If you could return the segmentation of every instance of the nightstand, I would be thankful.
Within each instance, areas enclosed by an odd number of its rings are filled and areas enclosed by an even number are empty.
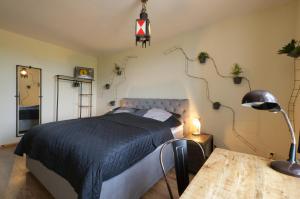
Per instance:
[[[201,167],[204,163],[205,161],[202,157],[199,152],[199,147],[194,143],[192,143],[188,145],[188,157],[189,163],[188,161],[189,172],[196,174]],[[206,157],[207,158],[209,157],[212,152],[214,147],[213,142],[213,136],[209,134],[202,133],[199,135],[189,135],[185,136],[185,138],[190,139],[198,143],[203,147]]]

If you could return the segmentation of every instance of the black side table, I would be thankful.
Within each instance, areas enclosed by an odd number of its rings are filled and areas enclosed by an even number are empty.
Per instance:
[[[198,146],[194,143],[189,143],[188,146],[187,151],[188,149],[188,168],[190,173],[196,174],[205,162],[201,154],[201,152]],[[205,153],[206,159],[209,157],[212,152],[214,147],[213,140],[213,136],[209,134],[202,133],[199,135],[192,135],[192,134],[185,136],[185,138],[190,139],[200,144],[203,148]]]

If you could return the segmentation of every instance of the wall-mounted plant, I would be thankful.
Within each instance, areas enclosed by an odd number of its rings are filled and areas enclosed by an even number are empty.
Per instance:
[[[110,107],[111,106],[115,106],[116,105],[116,101],[113,100],[109,102]]]
[[[210,58],[208,53],[206,52],[200,52],[199,56],[198,54],[198,59],[201,64],[203,64],[207,62],[205,61],[209,58]]]
[[[114,72],[117,76],[121,76],[123,72],[124,68],[122,68],[117,64],[115,64]]]
[[[78,81],[74,81],[73,83],[73,87],[80,87],[80,83]]]
[[[213,105],[213,109],[215,110],[219,110],[221,106],[221,103],[219,102],[214,102]]]
[[[243,78],[244,77],[239,76],[243,73],[242,69],[239,64],[235,63],[232,69],[231,75],[232,73],[233,77],[234,84],[240,84]]]
[[[290,43],[289,43],[283,47],[278,52],[278,54],[288,54],[286,55],[294,58],[298,58],[300,55],[300,42],[294,39],[292,39]]]
[[[115,63],[114,62],[114,66],[112,70],[112,75],[111,73],[110,78],[103,86],[103,90],[111,90],[111,92],[114,92],[114,96],[112,100],[108,102],[109,107],[110,106],[114,106],[117,104],[118,100],[118,88],[125,80],[126,82],[126,68],[128,63],[130,59],[134,59],[138,57],[136,56],[126,56],[126,57],[119,61]]]
[[[111,85],[108,83],[104,85],[104,88],[107,90],[109,90]]]

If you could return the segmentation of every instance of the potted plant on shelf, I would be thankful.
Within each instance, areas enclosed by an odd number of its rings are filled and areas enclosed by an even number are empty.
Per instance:
[[[233,64],[235,65],[233,66],[231,74],[233,75],[233,78],[234,84],[240,84],[242,81],[243,77],[240,76],[241,73],[243,73],[242,69],[239,64],[235,63],[237,64]]]
[[[291,57],[296,58],[300,57],[300,42],[294,39],[292,39],[290,43],[289,43],[283,47],[278,52],[278,54],[286,54]]]

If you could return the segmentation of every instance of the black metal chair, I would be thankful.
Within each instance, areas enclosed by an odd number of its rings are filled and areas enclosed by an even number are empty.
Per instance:
[[[166,147],[171,144],[173,149],[175,166],[177,184],[179,196],[184,192],[189,183],[188,161],[188,149],[187,151],[188,142],[192,142],[196,144],[199,148],[200,152],[203,157],[203,160],[207,159],[206,158],[205,153],[202,146],[198,143],[194,141],[189,139],[182,138],[180,139],[174,139],[170,140],[163,144],[163,145],[160,151],[160,162],[169,194],[171,199],[174,199],[169,182],[167,178],[165,168],[163,162],[163,152]]]

